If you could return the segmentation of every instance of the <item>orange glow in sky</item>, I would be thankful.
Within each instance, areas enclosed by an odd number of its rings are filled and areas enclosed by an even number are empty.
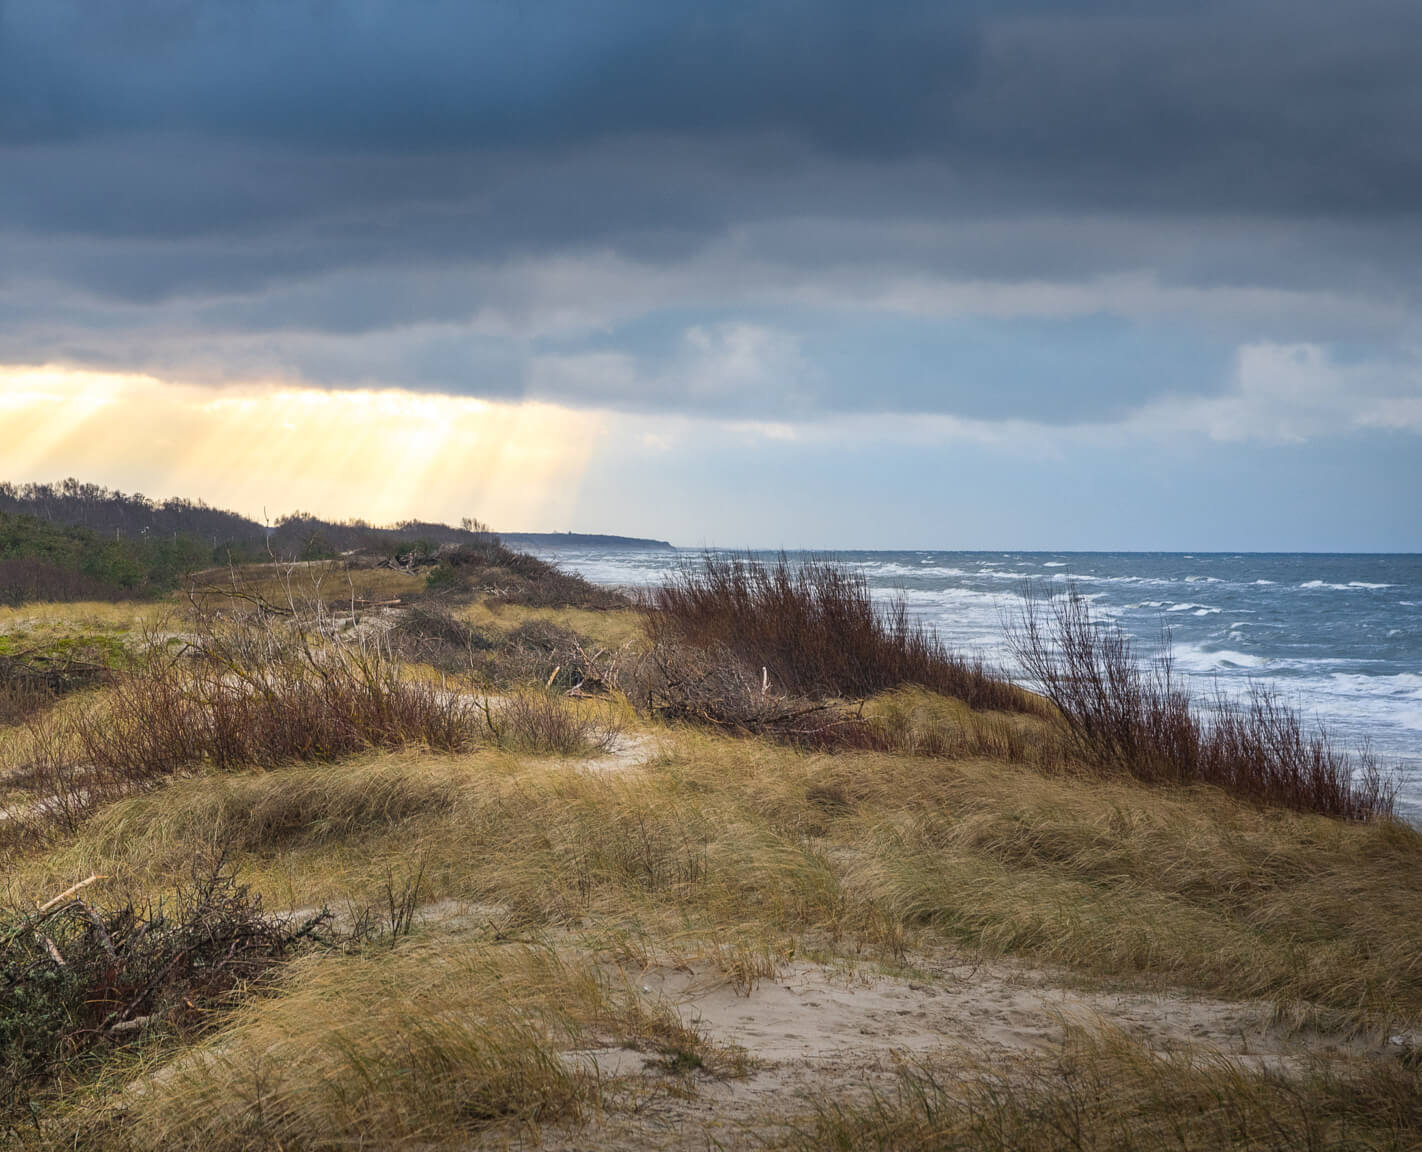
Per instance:
[[[147,377],[42,367],[0,368],[0,480],[57,480],[69,475],[157,497],[187,496],[258,517],[302,510],[333,519],[360,517],[379,524],[409,517],[453,521],[469,514],[505,530],[559,530],[572,521],[583,473],[602,423],[600,415],[541,403],[505,403],[397,391],[333,391],[287,386],[196,387]]]

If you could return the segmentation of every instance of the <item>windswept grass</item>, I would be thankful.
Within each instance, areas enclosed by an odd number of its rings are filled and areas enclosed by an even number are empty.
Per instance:
[[[652,939],[801,939],[886,957],[939,944],[1063,965],[1086,976],[1274,1001],[1290,1019],[1321,1010],[1373,1030],[1422,1026],[1422,833],[1389,821],[1349,823],[1242,804],[1213,789],[1166,791],[1131,782],[1050,775],[990,759],[947,761],[874,753],[809,756],[766,743],[705,736],[688,730],[667,738],[649,769],[610,776],[525,762],[504,752],[460,757],[371,755],[340,764],[186,780],[106,807],[70,844],[15,866],[8,879],[18,893],[48,891],[96,870],[159,886],[172,883],[192,856],[219,841],[241,852],[254,886],[295,906],[362,904],[377,899],[388,873],[420,859],[429,898],[499,905],[503,923],[545,928],[600,924]]]
[[[722,571],[707,600],[637,613],[430,605],[399,623],[296,599],[207,617],[118,671],[116,682],[59,701],[6,743],[6,807],[0,895],[12,910],[25,970],[52,962],[40,933],[102,975],[111,956],[84,906],[36,927],[34,907],[87,875],[106,876],[82,897],[121,954],[128,929],[105,910],[157,906],[191,877],[193,860],[226,856],[268,908],[302,920],[330,908],[339,944],[254,970],[256,985],[216,984],[216,999],[157,999],[161,1028],[65,1049],[28,1110],[0,1114],[38,1148],[426,1148],[534,1144],[547,1124],[662,1122],[649,1100],[694,1110],[698,1079],[746,1066],[671,1013],[636,977],[652,967],[750,992],[792,963],[882,964],[933,984],[950,958],[1018,957],[1043,981],[1273,1004],[1269,1047],[1322,1048],[1285,1035],[1317,1026],[1345,1045],[1333,1065],[1292,1057],[1233,1064],[1202,1054],[1162,1057],[1120,1037],[1068,1033],[1065,1048],[1030,1058],[925,1057],[874,1098],[826,1088],[787,1138],[789,1148],[1404,1148],[1419,1135],[1415,1040],[1422,1018],[1422,832],[1384,816],[1345,821],[1199,773],[1171,775],[1169,724],[1151,727],[1150,673],[1113,648],[1093,664],[1109,690],[1104,743],[1084,735],[1069,693],[1054,703],[998,682],[978,704],[901,672],[951,658],[893,623],[865,624],[865,589],[829,570],[799,574],[783,565],[764,576]],[[641,623],[664,672],[700,668],[707,679],[680,700],[713,709],[714,727],[661,723],[615,692],[639,647],[615,638]],[[1221,711],[1188,730],[1244,761],[1309,749],[1300,728]],[[498,697],[433,670],[432,646],[507,660]],[[649,1057],[633,1080],[608,1079],[594,1058],[629,1047]],[[74,999],[82,1030],[107,1027],[112,995]],[[761,618],[783,593],[799,600],[799,622],[783,635]],[[599,699],[568,698],[572,679],[601,681]],[[741,592],[749,598],[745,645],[736,637]],[[610,747],[621,724],[636,729],[631,749]],[[778,708],[790,726],[761,723]]]
[[[185,641],[153,644],[111,675],[104,689],[30,719],[18,737],[7,742],[1,766],[13,788],[0,798],[0,837],[12,844],[73,830],[102,804],[150,788],[174,776],[202,771],[230,772],[241,767],[330,762],[376,748],[417,748],[454,753],[492,744],[526,752],[578,755],[610,749],[620,731],[615,706],[583,704],[537,689],[524,689],[492,701],[470,684],[411,676],[381,634],[346,633],[318,610],[314,617],[251,617],[222,621],[202,615]]]
[[[1103,1152],[1177,1152],[1182,1149],[1235,1149],[1253,1152],[1404,1150],[1422,1147],[1422,1068],[1379,1058],[1363,1068],[1341,1069],[1320,1063],[1303,1070],[1254,1070],[1239,1062],[1196,1054],[1160,1055],[1116,1033],[1098,1037],[1073,1028],[1060,1055],[1047,1060],[987,1061],[940,1068],[924,1062],[899,1066],[897,1090],[864,1098],[817,1098],[813,1115],[772,1146],[808,1152],[1009,1152],[1025,1149],[1088,1149]]]
[[[528,1138],[540,1123],[584,1116],[598,1105],[602,1086],[595,1068],[568,1051],[612,1044],[714,1065],[720,1056],[700,1035],[664,1012],[642,1005],[632,989],[611,981],[589,963],[564,960],[552,948],[521,944],[448,946],[419,934],[387,949],[352,957],[313,956],[290,965],[278,994],[242,1008],[217,1036],[89,1112],[53,1127],[55,1137],[76,1128],[87,1147],[221,1151],[255,1148],[345,1149],[353,1147],[420,1148],[455,1145],[498,1125],[513,1139]]]

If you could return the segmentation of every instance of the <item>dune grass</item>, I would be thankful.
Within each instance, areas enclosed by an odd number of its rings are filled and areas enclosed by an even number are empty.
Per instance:
[[[37,602],[16,606],[0,606],[0,635],[10,648],[41,644],[93,634],[131,634],[136,636],[161,627],[174,618],[174,605],[165,601],[82,601],[61,603]]]
[[[709,1067],[723,1056],[693,1028],[641,1001],[633,989],[608,977],[589,963],[568,962],[547,946],[478,944],[455,949],[418,933],[387,948],[347,957],[312,956],[289,965],[275,994],[240,1008],[217,1035],[146,1078],[133,1079],[122,1092],[69,1116],[69,1125],[89,1147],[196,1149],[212,1152],[255,1148],[345,1149],[352,1147],[423,1148],[461,1143],[493,1125],[526,1140],[542,1122],[576,1118],[599,1106],[601,1085],[595,1066],[565,1054],[572,1050],[615,1045]]]
[[[664,734],[647,770],[606,776],[491,752],[477,756],[377,755],[343,763],[185,780],[108,806],[72,841],[51,853],[17,862],[8,883],[23,892],[43,892],[76,873],[107,872],[157,886],[172,882],[192,855],[220,843],[240,850],[252,884],[297,906],[373,900],[388,872],[421,861],[431,898],[498,904],[509,922],[545,928],[617,923],[628,933],[705,939],[740,925],[755,939],[790,938],[892,958],[936,942],[1063,965],[1089,977],[1273,1000],[1285,1015],[1325,1011],[1363,1028],[1417,1026],[1422,1014],[1422,834],[1396,822],[1349,824],[1314,816],[1257,809],[1210,788],[1168,793],[1131,782],[1055,777],[987,758],[951,761],[873,753],[806,755],[781,747],[682,731]]]
[[[456,615],[474,627],[500,635],[505,635],[532,622],[542,622],[585,637],[595,645],[614,650],[639,641],[643,636],[641,619],[631,611],[610,611],[570,607],[527,607],[481,600],[455,608]]]
[[[262,708],[288,718],[272,730],[295,738],[321,732],[301,692],[326,693],[348,658],[377,660],[378,684],[440,704],[449,682],[343,630],[303,639],[298,623],[269,618],[202,658],[129,669],[127,680],[66,699],[44,714],[60,724],[5,739],[0,758],[33,765],[44,731],[55,731],[83,816],[30,837],[21,820],[0,824],[0,903],[27,910],[93,874],[93,904],[169,899],[200,859],[225,858],[270,914],[329,912],[348,942],[287,958],[278,976],[224,1001],[190,1042],[128,1041],[94,1049],[57,1079],[27,1131],[40,1148],[452,1147],[534,1141],[541,1125],[585,1123],[626,1100],[578,1051],[631,1046],[658,1062],[642,1092],[694,1093],[682,1070],[738,1074],[746,1066],[627,985],[646,966],[699,964],[746,990],[798,955],[872,962],[907,970],[927,956],[1014,957],[1072,982],[1266,1001],[1284,1026],[1351,1030],[1368,1040],[1422,1029],[1422,833],[1385,816],[1358,822],[1258,802],[1207,782],[1154,782],[1092,764],[1050,707],[980,708],[952,695],[902,683],[856,703],[854,739],[817,749],[638,715],[626,699],[572,700],[538,676],[503,700],[470,697],[472,739],[447,742],[391,727],[401,712],[373,702],[360,738],[305,757],[284,743],[222,756],[206,746],[111,792],[94,786],[104,738],[151,769],[153,733],[210,742],[235,691],[248,740]],[[1209,1057],[1160,1059],[1121,1037],[1072,1035],[1061,1053],[1010,1063],[904,1065],[896,1090],[865,1098],[814,1096],[784,1139],[799,1148],[1154,1147],[1404,1147],[1416,1138],[1422,1088],[1406,1059],[1340,1058],[1336,1067],[1234,1067]],[[462,611],[463,622],[507,636],[580,635],[579,645],[626,643],[637,614],[503,606]],[[7,807],[45,784],[34,772],[8,777]],[[636,755],[595,758],[618,728],[636,740]],[[80,728],[89,723],[93,745],[80,759]],[[288,672],[304,687],[283,695]]]
[[[1364,1068],[1341,1068],[1323,1063],[1292,1070],[1252,1068],[1240,1062],[1192,1052],[1162,1057],[1120,1034],[1093,1035],[1074,1028],[1058,1057],[1047,1061],[980,1061],[940,1068],[925,1062],[901,1064],[895,1090],[848,1101],[842,1096],[814,1099],[813,1112],[770,1146],[803,1152],[1013,1152],[1023,1149],[1080,1149],[1146,1152],[1187,1149],[1237,1149],[1252,1152],[1291,1152],[1296,1149],[1402,1151],[1422,1146],[1422,1070],[1393,1060],[1370,1061]]]

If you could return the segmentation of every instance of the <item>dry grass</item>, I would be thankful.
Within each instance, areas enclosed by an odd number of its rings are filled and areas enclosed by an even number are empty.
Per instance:
[[[111,632],[140,634],[158,627],[173,617],[174,609],[172,603],[131,601],[113,602],[82,601],[69,603],[29,603],[18,607],[0,606],[0,636],[25,638],[37,642],[78,634]]]
[[[492,702],[470,685],[410,674],[389,644],[387,632],[346,631],[320,605],[304,604],[310,615],[273,616],[264,611],[232,619],[200,612],[180,646],[154,642],[111,675],[106,688],[28,719],[23,732],[0,749],[0,775],[11,787],[0,799],[0,840],[14,846],[73,831],[96,808],[177,775],[199,771],[338,760],[372,748],[416,747],[453,752],[491,743],[526,752],[577,755],[608,751],[617,738],[621,723],[614,704],[596,708],[539,690],[521,690]]]
[[[640,641],[643,635],[641,616],[630,609],[595,610],[576,608],[537,608],[482,601],[454,609],[456,616],[479,631],[499,635],[506,635],[521,626],[537,621],[585,638],[595,645],[611,650],[616,650]]]
[[[763,744],[686,733],[664,738],[662,754],[648,770],[608,777],[530,763],[500,752],[460,758],[379,756],[332,766],[184,781],[108,807],[66,847],[16,865],[10,881],[22,891],[43,891],[76,874],[105,870],[162,886],[216,839],[240,847],[255,886],[294,905],[372,901],[389,871],[422,860],[430,898],[498,904],[512,924],[551,927],[609,923],[652,939],[706,939],[732,928],[752,939],[793,935],[889,957],[938,941],[1064,965],[1087,975],[1276,1001],[1287,1015],[1327,1010],[1367,1028],[1422,1024],[1422,834],[1392,821],[1349,825],[1320,817],[1256,809],[1208,789],[1167,793],[1132,783],[1052,777],[994,760],[945,761],[880,754],[805,755]]]
[[[409,600],[425,592],[425,577],[397,570],[352,566],[338,559],[297,563],[244,565],[233,568],[217,568],[194,574],[187,594],[200,604],[219,609],[231,603],[233,599],[258,601],[287,608],[293,600],[300,605],[322,604],[332,611],[350,610],[353,604],[358,612],[371,603]]]
[[[1061,1053],[1050,1060],[967,1064],[940,1068],[923,1063],[900,1066],[896,1091],[847,1100],[842,1096],[817,1099],[813,1116],[773,1146],[815,1152],[987,1152],[1032,1149],[1131,1150],[1238,1149],[1253,1152],[1401,1150],[1422,1147],[1422,1069],[1392,1059],[1343,1070],[1320,1063],[1300,1073],[1254,1070],[1231,1061],[1186,1053],[1162,1057],[1119,1035],[1095,1036],[1072,1030]]]
[[[450,947],[419,934],[387,949],[356,957],[314,956],[291,965],[276,996],[249,1004],[211,1041],[88,1111],[55,1124],[48,1135],[58,1144],[77,1130],[84,1145],[117,1148],[231,1150],[255,1148],[343,1149],[352,1147],[423,1148],[466,1139],[495,1125],[526,1137],[543,1121],[582,1116],[598,1105],[601,1088],[595,1069],[563,1054],[572,1049],[617,1045],[714,1062],[718,1055],[695,1031],[641,1004],[631,989],[608,980],[592,964],[564,961],[552,948],[515,944]]]
[[[923,956],[1012,954],[1076,980],[1273,1001],[1281,1022],[1389,1035],[1422,1027],[1422,832],[1385,818],[1357,823],[1251,802],[1204,783],[1164,788],[1086,764],[1063,722],[1043,709],[987,710],[914,686],[870,696],[834,753],[637,720],[624,700],[574,701],[529,683],[505,700],[472,698],[476,739],[441,752],[432,740],[366,741],[336,757],[203,755],[120,796],[76,794],[85,818],[41,841],[7,844],[0,893],[11,907],[29,907],[95,872],[94,900],[159,900],[191,876],[193,860],[225,853],[268,910],[329,908],[350,931],[388,920],[383,938],[297,959],[259,996],[241,997],[200,1044],[101,1053],[70,1068],[24,1129],[41,1148],[447,1147],[534,1141],[544,1123],[576,1123],[658,1092],[694,1093],[696,1069],[734,1073],[743,1065],[628,987],[623,978],[655,965],[712,964],[740,990],[775,975],[792,954],[911,964]],[[824,1099],[790,1138],[790,1147],[966,1148],[1405,1147],[1418,1136],[1416,1067],[1357,1056],[1276,1076],[1207,1059],[1148,1055],[1125,1040],[1072,1035],[1060,1054],[1020,1062],[905,1066],[899,1090],[868,1100]],[[318,681],[359,645],[364,628],[321,635],[307,658],[299,618],[267,618],[255,636],[236,633],[218,684],[266,684],[292,658]],[[544,613],[509,606],[466,609],[459,618],[498,639],[631,629],[634,613]],[[606,1083],[572,1049],[633,1046],[658,1059],[636,1090]],[[579,760],[620,726],[637,728],[645,762]],[[45,716],[96,718],[123,698],[110,687],[61,701]],[[438,677],[394,664],[395,682],[439,689]],[[34,761],[43,725],[5,749]],[[197,660],[170,664],[210,678],[217,674]],[[142,733],[119,727],[125,746],[142,746]],[[198,709],[192,727],[207,732],[212,712]],[[33,799],[35,779],[8,781]]]

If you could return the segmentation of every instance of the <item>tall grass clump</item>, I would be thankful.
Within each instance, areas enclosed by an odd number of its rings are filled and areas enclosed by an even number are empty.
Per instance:
[[[12,807],[3,829],[11,833],[73,827],[95,806],[185,771],[332,760],[369,749],[417,746],[452,752],[474,747],[484,739],[485,719],[475,699],[427,681],[410,679],[379,637],[342,637],[327,622],[259,616],[233,622],[203,618],[179,650],[157,639],[127,667],[113,673],[103,691],[68,708],[52,710],[29,721],[12,768],[34,797]]]
[[[371,748],[415,744],[452,752],[474,744],[479,722],[474,702],[430,683],[402,678],[402,669],[379,641],[322,644],[318,647],[300,626],[285,634],[261,626],[206,636],[195,651],[178,657],[165,651],[152,654],[141,667],[116,679],[102,707],[85,711],[75,723],[83,754],[101,776],[135,780],[202,764],[224,769],[253,764],[269,765],[299,760],[328,760]]]
[[[640,606],[651,645],[673,682],[682,671],[681,685],[712,678],[707,656],[730,694],[813,700],[861,698],[903,685],[916,685],[960,699],[978,709],[1031,710],[1031,698],[975,661],[952,654],[931,629],[910,619],[903,601],[875,604],[865,577],[828,561],[812,560],[792,564],[786,556],[765,564],[752,557],[706,555],[698,566],[686,566],[665,584],[642,595]],[[686,648],[700,654],[688,659]]]
[[[1203,702],[1175,672],[1167,636],[1160,655],[1147,662],[1138,656],[1128,636],[1093,619],[1088,602],[1074,589],[1043,601],[1029,588],[1018,623],[1008,629],[1009,645],[1026,675],[1058,709],[1077,759],[1099,769],[1124,772],[1148,783],[1215,785],[1253,801],[1346,819],[1363,820],[1391,817],[1396,786],[1386,779],[1370,749],[1351,754],[1335,749],[1326,730],[1308,728],[1299,712],[1269,688],[1255,685],[1243,700],[1228,698],[1221,690]]]
[[[603,1086],[594,1066],[575,1053],[606,1045],[631,1047],[672,1060],[716,1062],[721,1053],[697,1031],[609,978],[592,964],[531,943],[457,946],[416,934],[386,948],[343,958],[312,956],[291,965],[276,995],[244,1004],[209,1045],[137,1082],[130,1091],[102,1102],[88,1115],[50,1125],[51,1147],[204,1149],[208,1152],[279,1149],[527,1147],[538,1143],[539,1125],[585,1118],[599,1106]]]
[[[1024,1149],[1125,1150],[1152,1152],[1227,1148],[1266,1152],[1416,1149],[1422,1141],[1422,1070],[1395,1060],[1376,1060],[1371,1067],[1343,1071],[1321,1064],[1298,1070],[1252,1069],[1239,1062],[1187,1053],[1163,1056],[1120,1034],[1094,1035],[1072,1028],[1061,1052],[1050,1059],[970,1062],[967,1067],[938,1068],[922,1063],[901,1065],[893,1092],[819,1098],[812,1115],[770,1146],[807,1152],[951,1152],[1006,1152]]]

